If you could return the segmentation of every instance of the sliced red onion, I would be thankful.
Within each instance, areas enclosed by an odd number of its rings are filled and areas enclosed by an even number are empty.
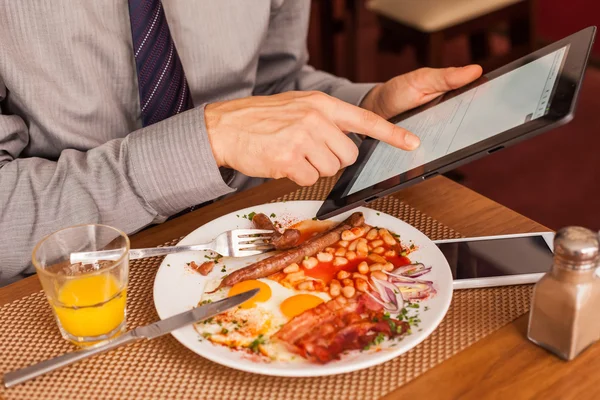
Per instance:
[[[381,280],[376,278],[372,278],[374,288],[381,298],[381,300],[377,299],[376,297],[369,293],[369,295],[382,305],[387,312],[394,313],[399,312],[403,307],[404,301],[401,293],[399,289],[393,284],[387,281]]]

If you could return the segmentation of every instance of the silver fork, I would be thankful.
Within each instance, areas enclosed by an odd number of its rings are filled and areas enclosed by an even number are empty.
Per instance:
[[[173,254],[184,252],[208,250],[213,251],[225,257],[243,257],[256,255],[264,253],[274,249],[273,245],[266,241],[271,238],[273,231],[271,230],[253,229],[238,229],[225,232],[219,235],[211,242],[203,244],[136,249],[130,249],[129,256],[130,260],[149,257]],[[122,253],[121,249],[107,250],[88,252],[81,252],[71,253],[70,258],[70,263],[91,263],[101,260],[117,260]]]

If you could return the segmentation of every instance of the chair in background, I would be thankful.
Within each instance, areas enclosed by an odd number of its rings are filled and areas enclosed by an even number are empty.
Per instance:
[[[367,8],[377,14],[381,28],[379,48],[384,51],[401,51],[407,45],[414,46],[419,64],[430,67],[443,67],[444,41],[460,35],[468,35],[472,61],[486,65],[495,66],[508,60],[492,60],[490,56],[489,33],[501,23],[508,25],[508,34],[511,44],[510,58],[517,58],[530,52],[534,47],[534,24],[532,11],[534,0],[372,0],[367,3]]]

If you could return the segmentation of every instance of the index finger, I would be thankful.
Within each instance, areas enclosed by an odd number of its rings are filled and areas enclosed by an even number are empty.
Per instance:
[[[331,108],[327,110],[327,114],[342,131],[359,133],[387,143],[395,147],[405,150],[415,150],[420,144],[420,140],[417,136],[405,129],[393,124],[376,114],[370,111],[350,104],[338,99],[334,99]]]

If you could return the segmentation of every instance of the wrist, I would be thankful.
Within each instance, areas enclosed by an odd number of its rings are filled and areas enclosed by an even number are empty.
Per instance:
[[[204,117],[205,127],[212,152],[217,165],[220,169],[222,167],[229,168],[225,161],[223,157],[223,152],[221,151],[221,147],[220,139],[217,133],[217,126],[220,118],[217,111],[215,109],[217,105],[213,103],[206,105],[204,109]]]

